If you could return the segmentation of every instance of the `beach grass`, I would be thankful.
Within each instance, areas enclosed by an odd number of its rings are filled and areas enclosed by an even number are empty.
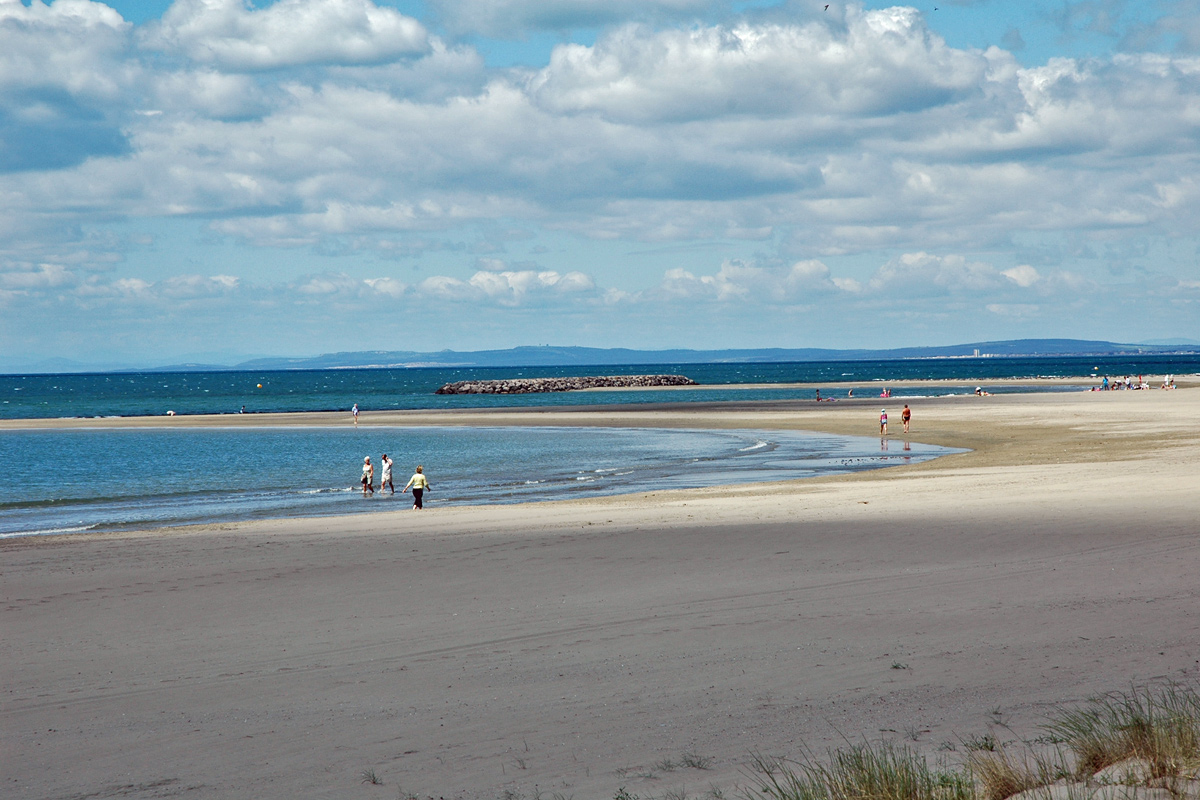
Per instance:
[[[1046,727],[1048,733],[1060,740],[1073,756],[1076,776],[1088,777],[1108,768],[1134,759],[1141,763],[1147,779],[1157,779],[1182,775],[1200,770],[1200,696],[1194,688],[1174,685],[1158,688],[1134,687],[1127,691],[1111,693],[1091,700],[1081,708],[1061,709]]]
[[[925,757],[907,748],[886,742],[853,744],[846,748],[830,752],[827,763],[817,763],[810,759],[800,762],[757,755],[752,756],[750,769],[754,780],[753,791],[745,793],[747,797],[767,797],[776,800],[973,800],[973,788],[969,771],[931,767]]]
[[[743,789],[743,797],[777,800],[1004,800],[1016,796],[1064,800],[1092,797],[1101,786],[1116,786],[1166,790],[1172,797],[1191,798],[1200,795],[1200,695],[1194,687],[1172,684],[1158,687],[1138,687],[1093,698],[1080,705],[1056,709],[1043,726],[1045,735],[1019,745],[1000,742],[993,732],[963,740],[965,760],[960,766],[932,767],[923,755],[890,741],[856,744],[830,752],[824,763],[810,757],[797,761],[752,754],[748,772],[752,785]]]

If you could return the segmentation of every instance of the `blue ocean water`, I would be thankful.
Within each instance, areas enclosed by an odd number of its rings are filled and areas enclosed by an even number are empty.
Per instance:
[[[516,502],[796,478],[928,459],[949,451],[916,443],[786,432],[512,428],[363,428],[0,431],[0,536],[173,525],[266,517],[315,516],[407,507],[407,497],[360,498],[356,484],[363,455],[393,454],[401,486],[418,461],[429,467],[432,505]],[[893,402],[933,394],[967,394],[981,383],[993,392],[1030,390],[988,385],[989,380],[1030,377],[1080,377],[1079,383],[1046,390],[1077,390],[1098,383],[1102,375],[1160,375],[1200,373],[1200,356],[1146,356],[1134,358],[969,358],[745,364],[644,364],[600,367],[351,369],[308,371],[0,375],[0,419],[199,414],[349,410],[356,402],[363,411],[814,399],[814,388],[799,389],[786,384],[816,384],[828,398],[842,398],[850,387],[861,397],[875,396],[890,381],[941,379],[936,389],[894,387]],[[681,390],[622,390],[521,395],[435,395],[438,386],[458,380],[647,373],[685,374],[703,385]]]
[[[358,485],[364,455],[378,465],[385,451],[396,461],[394,481],[401,489],[418,462],[425,465],[431,485],[429,506],[533,501],[798,478],[918,462],[954,451],[917,443],[784,431],[572,428],[362,428],[123,429],[0,431],[0,537],[140,528],[272,517],[315,516],[409,509],[412,495],[362,495]]]
[[[1200,372],[1200,356],[1143,356],[1094,358],[960,358],[875,361],[833,361],[766,364],[655,364],[519,368],[468,368],[354,369],[252,372],[162,372],[43,375],[0,375],[0,419],[160,415],[172,410],[179,414],[202,414],[276,412],[347,410],[356,402],[362,410],[512,407],[813,399],[813,389],[753,388],[749,385],[805,383],[823,385],[824,396],[843,396],[851,386],[859,397],[874,394],[889,381],[935,379],[953,382],[937,388],[937,393],[967,393],[980,383],[1003,378],[1091,376],[1077,388],[1099,382],[1101,375],[1184,374]],[[517,395],[435,395],[436,388],[453,381],[511,378],[654,373],[683,374],[703,385],[685,390],[623,390]],[[894,399],[928,396],[930,388],[896,388]],[[994,392],[1016,391],[1007,387],[988,387]]]

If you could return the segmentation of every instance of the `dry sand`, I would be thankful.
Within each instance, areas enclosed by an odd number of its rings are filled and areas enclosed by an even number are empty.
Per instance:
[[[1200,388],[1174,391],[1010,395],[914,403],[913,440],[973,449],[920,465],[827,479],[519,506],[433,509],[330,519],[276,521],[102,536],[70,536],[0,541],[0,597],[3,601],[0,796],[15,798],[259,798],[536,797],[612,798],[620,787],[646,798],[680,790],[698,798],[716,786],[732,797],[750,752],[792,756],[859,738],[892,737],[932,753],[1003,722],[1000,739],[1032,733],[1050,705],[1144,681],[1197,679],[1200,668],[1200,424]],[[875,432],[878,399],[856,402],[403,416],[410,423],[785,427],[865,434]],[[710,769],[664,768],[687,753],[711,759]],[[902,452],[896,400],[889,449]],[[363,424],[397,422],[397,416],[367,414]],[[269,421],[322,422],[320,414]],[[363,783],[369,769],[383,784]]]

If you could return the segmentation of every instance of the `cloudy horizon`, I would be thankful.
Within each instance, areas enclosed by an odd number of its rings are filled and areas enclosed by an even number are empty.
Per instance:
[[[0,339],[4,360],[172,362],[201,354],[298,356],[346,350],[479,350],[538,344],[638,348],[886,348],[1025,338],[1071,338],[1131,342],[1200,338],[1200,170],[1200,11],[1182,2],[952,0],[918,7],[875,3],[570,0],[329,0],[122,2],[0,0]]]

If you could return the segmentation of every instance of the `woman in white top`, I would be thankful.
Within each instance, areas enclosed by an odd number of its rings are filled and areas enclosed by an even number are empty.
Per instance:
[[[362,489],[364,497],[369,493],[374,494],[373,482],[374,468],[368,455],[364,460],[361,479]]]

